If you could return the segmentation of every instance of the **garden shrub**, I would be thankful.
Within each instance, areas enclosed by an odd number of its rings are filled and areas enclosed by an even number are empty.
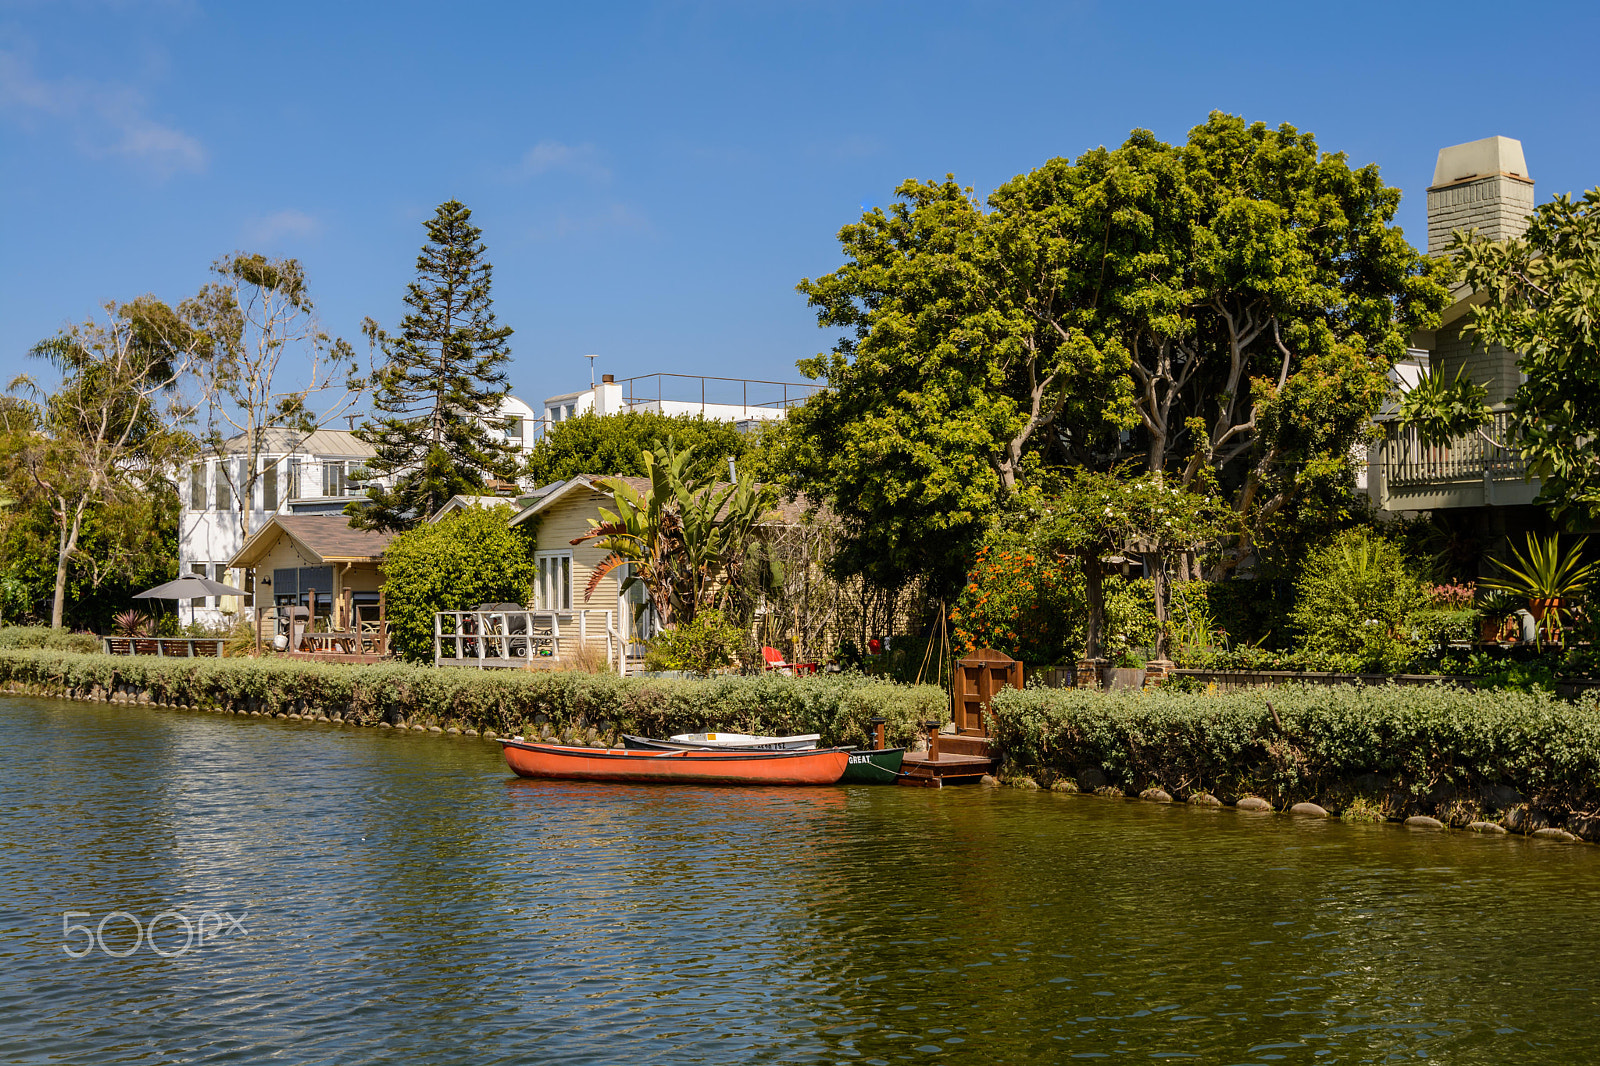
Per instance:
[[[1296,586],[1297,602],[1291,618],[1304,637],[1304,646],[1308,651],[1358,656],[1366,669],[1397,671],[1415,656],[1413,619],[1430,604],[1421,580],[1412,572],[1398,547],[1369,530],[1351,529],[1311,555]]]
[[[0,684],[19,683],[53,694],[86,696],[127,686],[147,692],[159,703],[334,715],[366,724],[400,720],[529,734],[546,725],[561,733],[581,724],[652,736],[709,730],[770,734],[818,732],[830,744],[868,744],[871,717],[883,715],[891,743],[904,745],[917,735],[919,721],[948,719],[949,695],[937,685],[908,686],[854,675],[788,676],[722,676],[702,680],[634,678],[566,671],[475,670],[388,663],[361,666],[307,662],[271,657],[256,659],[164,659],[155,657],[90,655],[40,650],[0,651]]]
[[[667,627],[650,639],[647,645],[646,669],[654,671],[675,670],[707,675],[733,663],[745,639],[745,632],[741,627],[726,620],[720,610],[706,609],[698,612],[692,621]]]
[[[512,602],[527,605],[535,575],[531,529],[509,526],[510,508],[504,505],[491,508],[465,508],[436,523],[425,523],[394,538],[387,547],[384,560],[386,608],[392,649],[404,659],[415,662],[432,662],[435,613],[439,611],[475,609],[480,603]]]
[[[1031,666],[1052,664],[1070,657],[1082,644],[1085,612],[1084,582],[1076,562],[1030,546],[1025,542],[1005,545],[991,541],[980,548],[970,570],[962,593],[950,613],[951,640],[956,657],[983,647],[995,648]]]
[[[996,745],[1010,767],[1035,776],[1070,776],[1085,768],[1099,769],[1109,781],[1132,794],[1157,784],[1180,796],[1206,791],[1225,798],[1256,794],[1280,806],[1303,800],[1334,801],[1350,781],[1363,775],[1383,775],[1414,810],[1425,810],[1445,797],[1509,785],[1538,807],[1558,811],[1600,808],[1600,703],[1592,694],[1573,704],[1542,693],[1473,692],[1442,686],[1294,686],[1210,695],[1157,691],[1123,693],[1038,689],[1005,692],[996,698]]]
[[[0,649],[48,649],[88,653],[101,651],[101,643],[98,637],[91,633],[79,633],[57,630],[47,626],[0,626]]]

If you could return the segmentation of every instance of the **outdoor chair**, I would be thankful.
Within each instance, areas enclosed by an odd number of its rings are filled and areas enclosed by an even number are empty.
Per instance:
[[[527,656],[528,640],[528,622],[525,607],[515,603],[483,603],[475,609],[480,612],[495,612],[486,620],[485,633],[502,636],[504,648],[504,657],[523,658]]]
[[[784,660],[782,654],[778,649],[765,645],[762,650],[764,662],[763,666],[764,670],[775,670],[793,675],[814,674],[818,671],[818,664],[814,662],[804,662],[790,663]]]

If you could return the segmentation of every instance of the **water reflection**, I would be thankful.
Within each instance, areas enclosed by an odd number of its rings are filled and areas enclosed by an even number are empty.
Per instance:
[[[0,884],[0,1058],[6,1061],[237,1062],[734,1062],[1065,1061],[1074,1057],[1194,1058],[1206,1062],[1374,1062],[1426,1056],[1467,1063],[1584,1061],[1595,1038],[1600,850],[1003,791],[882,789],[721,789],[574,784],[516,779],[484,742],[251,719],[7,698],[0,708]],[[60,952],[62,910],[155,912],[248,909],[248,933],[167,960],[148,952],[70,961]]]

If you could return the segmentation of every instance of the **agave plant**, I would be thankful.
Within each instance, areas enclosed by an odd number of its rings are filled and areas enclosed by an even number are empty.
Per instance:
[[[113,618],[113,625],[118,635],[126,637],[146,637],[151,635],[153,631],[153,621],[150,616],[142,612],[132,609],[116,614]]]
[[[1502,591],[1526,598],[1530,612],[1539,623],[1543,641],[1560,643],[1560,618],[1563,613],[1570,613],[1597,572],[1597,564],[1582,562],[1582,553],[1588,538],[1580,538],[1566,553],[1561,550],[1558,535],[1542,538],[1528,534],[1525,552],[1512,548],[1515,563],[1492,560],[1503,573],[1497,578],[1481,582],[1482,588]]]

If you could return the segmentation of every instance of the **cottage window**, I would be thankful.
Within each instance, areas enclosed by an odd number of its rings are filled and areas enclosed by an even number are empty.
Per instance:
[[[301,498],[302,494],[301,459],[297,457],[290,457],[287,462],[287,475],[286,498],[291,500]]]
[[[195,575],[203,578],[208,576],[208,563],[193,563],[191,566],[191,572]],[[191,603],[192,608],[203,608],[207,606],[207,597],[202,596],[192,598]]]
[[[572,607],[571,574],[571,552],[538,552],[535,557],[537,571],[535,585],[534,609],[542,611],[570,611]]]

